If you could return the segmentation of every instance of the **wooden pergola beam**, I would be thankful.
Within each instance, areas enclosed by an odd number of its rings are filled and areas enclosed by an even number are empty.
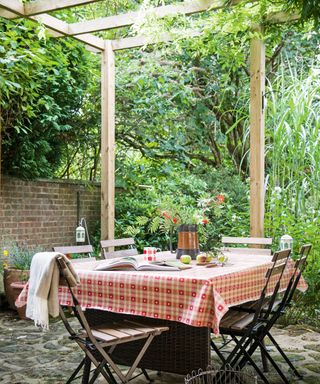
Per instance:
[[[69,36],[68,32],[68,28],[69,24],[50,15],[46,14],[42,14],[37,16],[29,16],[28,18],[44,24],[48,28],[65,36]],[[104,40],[96,36],[89,34],[85,34],[80,36],[74,36],[74,38],[100,51],[104,51]]]
[[[13,19],[18,17],[17,14],[14,13],[7,10],[8,9],[0,8],[0,17],[2,17],[8,19]]]
[[[24,5],[25,15],[28,16],[40,14],[72,7],[84,5],[100,1],[103,0],[36,0],[31,2]]]
[[[105,30],[107,30],[129,26],[135,23],[138,19],[143,18],[149,15],[153,15],[159,18],[169,16],[188,15],[203,12],[209,10],[217,10],[223,8],[225,4],[225,0],[197,0],[195,1],[186,1],[181,3],[162,6],[143,11],[138,11],[121,14],[83,22],[73,23],[69,25],[69,34],[74,35]],[[241,2],[243,0],[233,0],[231,5],[235,5]]]
[[[14,12],[17,16],[21,16],[41,23],[46,26],[49,30],[55,37],[63,35],[64,36],[69,36],[68,34],[69,24],[52,16],[47,14],[43,14],[36,16],[28,16],[23,14],[23,6],[21,2],[19,7],[18,5],[19,1],[17,0],[0,0],[0,6],[3,7],[10,12]],[[80,36],[75,36],[74,38],[81,42],[85,43],[87,46],[99,51],[100,52],[104,50],[105,44],[104,40],[96,36],[89,34],[85,34]]]
[[[115,40],[111,40],[112,50],[117,51],[132,48],[137,48],[145,45],[159,43],[172,41],[176,37],[168,33],[165,33],[158,36],[156,41],[150,41],[150,37],[146,36],[138,36],[120,39]],[[189,31],[186,35],[189,37],[194,37],[199,36],[203,33],[202,32],[191,30],[193,31]]]
[[[21,16],[24,16],[24,6],[21,0],[0,0],[0,6],[6,10],[14,13]]]
[[[297,13],[289,14],[285,12],[274,12],[276,13],[271,13],[267,15],[266,20],[267,23],[272,24],[283,23],[296,21],[300,19],[301,17],[301,15]]]

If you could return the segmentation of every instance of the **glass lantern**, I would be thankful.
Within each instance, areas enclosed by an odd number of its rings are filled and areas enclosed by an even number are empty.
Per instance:
[[[280,239],[280,248],[281,250],[286,249],[293,249],[293,238],[289,235],[283,235]]]
[[[85,228],[83,226],[79,225],[76,229],[76,242],[79,243],[84,243],[85,241]]]

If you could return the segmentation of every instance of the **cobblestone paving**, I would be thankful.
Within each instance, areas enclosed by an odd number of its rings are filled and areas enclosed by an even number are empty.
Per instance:
[[[14,312],[2,311],[0,315],[0,383],[9,384],[28,384],[65,383],[82,356],[75,344],[68,339],[64,328],[60,321],[51,324],[49,332],[41,332],[29,321],[19,320]],[[292,326],[285,329],[277,328],[273,333],[278,341],[288,353],[294,363],[303,374],[305,379],[298,381],[292,380],[292,383],[320,384],[320,334],[307,327],[297,326]],[[165,383],[176,384],[184,382],[183,376],[163,373],[159,376],[154,371],[149,373],[155,384]],[[272,384],[281,383],[278,377],[271,373],[268,378]],[[146,382],[142,376],[132,382],[136,384],[141,384]],[[274,352],[274,348],[270,348],[276,360],[280,362],[280,357]],[[290,377],[287,368],[283,365],[283,371]],[[102,378],[98,383],[103,383]]]

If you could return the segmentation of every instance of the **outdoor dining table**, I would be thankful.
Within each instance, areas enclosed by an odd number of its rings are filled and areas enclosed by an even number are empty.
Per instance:
[[[143,317],[147,323],[157,322],[169,326],[170,330],[155,339],[141,363],[141,367],[162,371],[185,374],[199,368],[205,369],[210,362],[210,341],[211,333],[218,335],[220,321],[231,306],[258,299],[265,282],[265,275],[267,268],[271,263],[271,256],[250,254],[244,255],[233,252],[228,254],[227,264],[214,267],[199,266],[194,263],[190,269],[177,271],[93,271],[96,262],[75,263],[74,266],[80,278],[80,284],[76,289],[76,294],[82,307],[86,308],[87,317],[92,323],[119,319],[124,317],[132,320]],[[124,347],[118,346],[114,352],[122,362],[124,357],[131,361],[136,351],[136,343],[129,343]],[[59,293],[60,304],[71,305],[71,297],[66,287],[60,287]],[[294,263],[290,261],[281,282],[281,289],[285,289],[294,269]],[[170,252],[162,252],[157,255],[158,259],[166,260],[175,258]],[[302,278],[298,288],[303,291],[308,287]]]
[[[80,283],[74,290],[82,308],[86,310],[87,319],[91,325],[105,323],[122,319],[142,321],[146,324],[157,324],[169,327],[169,331],[157,336],[140,362],[139,367],[153,370],[184,374],[200,368],[205,369],[211,363],[210,336],[218,335],[220,321],[230,307],[258,299],[265,282],[266,269],[272,264],[270,255],[253,254],[238,254],[233,251],[226,253],[228,260],[225,265],[218,264],[209,268],[205,265],[198,265],[193,261],[190,269],[174,271],[101,271],[95,270],[96,265],[105,261],[74,262],[73,266],[80,279]],[[141,340],[117,346],[113,352],[114,361],[130,366],[140,347]],[[72,305],[70,292],[66,286],[59,286],[59,303],[68,306]],[[294,271],[294,262],[290,260],[281,281],[281,290],[285,289]],[[172,260],[176,256],[169,252],[157,253],[157,260]],[[27,290],[24,290],[18,299],[21,305],[27,301]],[[301,278],[298,287],[302,291],[308,289],[305,281]],[[275,282],[272,276],[269,287],[271,292]],[[137,255],[137,260],[143,260],[143,255]]]

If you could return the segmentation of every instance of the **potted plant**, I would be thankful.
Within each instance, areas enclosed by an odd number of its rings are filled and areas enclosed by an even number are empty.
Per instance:
[[[206,195],[199,199],[195,208],[187,201],[183,200],[177,201],[173,198],[167,197],[159,203],[158,211],[159,215],[152,220],[151,227],[151,231],[154,232],[159,229],[162,231],[170,234],[170,249],[172,252],[172,239],[174,230],[176,229],[178,233],[178,244],[175,257],[180,258],[181,255],[186,254],[190,255],[194,260],[200,252],[199,243],[199,232],[205,240],[205,228],[210,223],[209,216],[219,216],[224,202],[224,195],[221,194],[213,197]]]
[[[2,253],[2,258],[1,267],[3,275],[3,279],[4,291],[10,308],[18,311],[20,317],[24,318],[25,307],[21,308],[17,308],[15,305],[15,301],[20,293],[29,277],[29,272],[32,258],[35,253],[39,251],[38,247],[25,247],[24,245],[20,245],[16,243],[10,243],[3,248]]]

